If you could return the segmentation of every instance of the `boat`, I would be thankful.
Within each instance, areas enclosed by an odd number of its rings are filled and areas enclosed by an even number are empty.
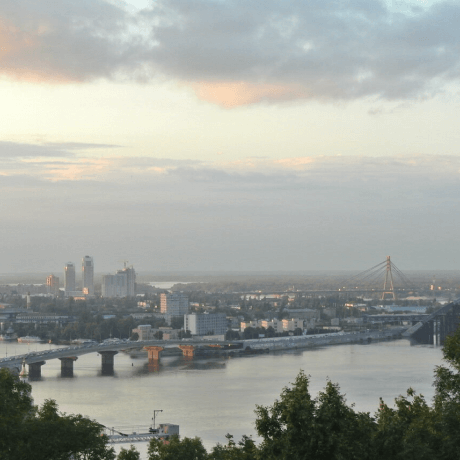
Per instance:
[[[5,334],[0,334],[0,341],[12,341],[17,339],[17,336],[13,329],[10,327],[9,327],[6,332]]]
[[[83,345],[94,345],[98,343],[98,342],[95,341],[90,339],[76,339],[71,341],[72,344]]]
[[[19,342],[22,343],[36,343],[43,342],[43,341],[40,337],[36,336],[26,336],[22,337],[20,337],[16,340]]]

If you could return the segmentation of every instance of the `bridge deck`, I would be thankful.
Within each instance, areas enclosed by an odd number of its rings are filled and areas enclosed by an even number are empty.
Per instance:
[[[36,351],[0,359],[0,367],[16,367],[21,365],[24,359],[27,364],[31,364],[59,358],[75,357],[90,353],[109,351],[118,351],[138,348],[142,348],[146,346],[160,346],[166,348],[175,348],[179,345],[185,345],[202,346],[216,344],[224,346],[237,343],[237,341],[232,342],[228,341],[185,340],[170,341],[158,340],[147,340],[143,341],[121,341],[117,343],[105,343],[86,345],[73,346],[47,350]]]

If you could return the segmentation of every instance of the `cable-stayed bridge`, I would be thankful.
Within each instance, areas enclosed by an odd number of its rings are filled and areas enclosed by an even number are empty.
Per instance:
[[[269,295],[291,295],[299,292],[302,293],[332,295],[338,293],[377,293],[382,301],[387,299],[396,300],[398,292],[408,292],[414,288],[413,283],[391,260],[390,256],[387,256],[385,260],[368,269],[338,281],[330,280],[329,282],[330,288],[306,289],[296,291],[292,290],[263,290],[248,292],[244,294],[260,300]]]
[[[369,291],[381,293],[381,300],[389,299],[396,300],[396,291],[407,291],[411,289],[411,282],[404,274],[391,260],[390,256],[386,256],[386,260],[368,269],[341,281],[339,291],[355,291],[364,292]]]

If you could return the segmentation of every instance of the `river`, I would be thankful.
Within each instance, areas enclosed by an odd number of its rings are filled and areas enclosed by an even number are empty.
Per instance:
[[[122,352],[115,356],[115,376],[100,376],[101,358],[96,353],[80,356],[74,366],[74,378],[60,378],[60,360],[49,360],[42,368],[42,381],[32,382],[32,395],[37,405],[49,398],[56,400],[62,412],[83,414],[107,426],[139,431],[138,425],[149,426],[154,408],[164,410],[157,417],[157,423],[172,423],[180,425],[181,436],[200,437],[208,450],[218,442],[225,443],[225,433],[232,433],[238,441],[243,434],[254,435],[255,405],[270,405],[280,394],[282,388],[294,380],[300,369],[311,375],[311,392],[314,396],[323,388],[328,378],[339,384],[349,403],[356,403],[355,410],[375,412],[381,396],[388,404],[411,386],[429,400],[433,395],[433,371],[436,365],[442,364],[442,349],[434,346],[413,344],[408,339],[362,345],[342,345],[278,354],[271,354],[225,359],[206,359],[190,362],[181,357],[167,357],[162,359],[159,371],[148,372],[145,359],[133,359]],[[0,356],[19,354],[51,347],[46,344],[21,344],[0,342]],[[138,443],[137,448],[145,454],[146,446]]]

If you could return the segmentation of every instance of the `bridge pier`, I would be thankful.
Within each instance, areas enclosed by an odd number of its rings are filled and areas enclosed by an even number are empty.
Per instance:
[[[99,351],[99,352],[101,356],[101,371],[102,375],[113,375],[114,373],[114,356],[119,353],[117,352],[119,351]]]
[[[29,364],[29,380],[39,380],[41,377],[41,367],[47,362],[43,361],[39,361],[41,362],[37,362]]]
[[[194,356],[195,347],[192,345],[179,345],[179,347],[182,351],[184,357],[193,358]]]
[[[62,358],[59,358],[61,362],[61,377],[72,377],[74,376],[73,371],[73,363],[79,358],[75,357],[66,357]]]
[[[160,354],[164,349],[163,347],[159,346],[147,346],[143,349],[147,350],[149,363],[158,363],[160,360]]]

